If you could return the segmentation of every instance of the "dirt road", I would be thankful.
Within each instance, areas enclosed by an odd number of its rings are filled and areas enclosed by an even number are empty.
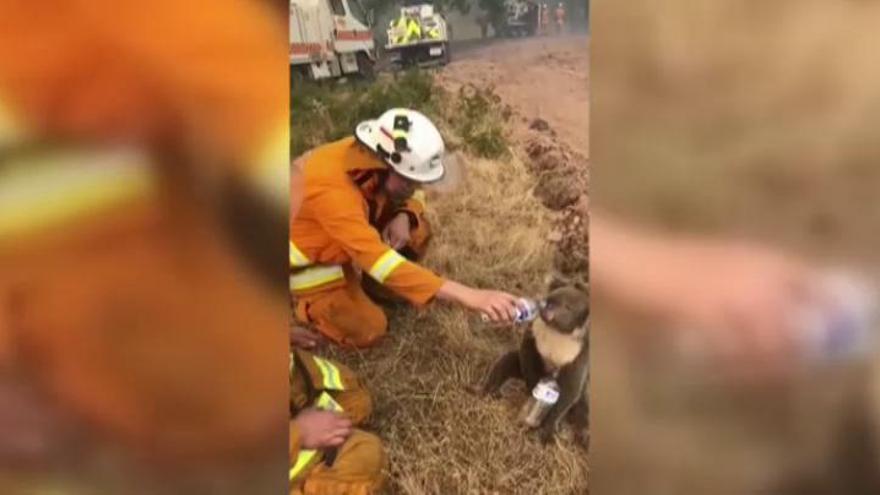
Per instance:
[[[545,37],[497,42],[482,47],[469,49],[453,56],[453,62],[440,72],[440,81],[448,87],[454,88],[463,84],[492,85],[504,102],[512,107],[519,119],[512,129],[519,138],[524,136],[530,122],[537,118],[545,120],[561,141],[585,156],[589,156],[589,38],[585,35],[572,35],[563,37]]]

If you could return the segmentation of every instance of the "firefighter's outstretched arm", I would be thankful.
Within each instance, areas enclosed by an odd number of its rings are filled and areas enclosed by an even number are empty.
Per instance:
[[[475,289],[453,281],[445,280],[432,272],[404,258],[382,240],[378,232],[369,223],[361,207],[361,199],[356,190],[336,190],[323,192],[312,200],[316,211],[326,212],[319,216],[319,221],[332,238],[341,244],[346,252],[363,271],[363,273],[415,304],[423,305],[436,297],[461,304],[485,314],[494,321],[510,321],[515,316],[517,300],[514,296],[503,292]]]

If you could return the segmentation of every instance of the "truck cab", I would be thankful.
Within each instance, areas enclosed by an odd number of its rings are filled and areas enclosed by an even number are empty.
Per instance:
[[[314,80],[351,74],[372,75],[372,69],[376,59],[375,52],[375,44],[371,27],[372,15],[364,9],[359,0],[290,0],[290,64],[294,71]]]

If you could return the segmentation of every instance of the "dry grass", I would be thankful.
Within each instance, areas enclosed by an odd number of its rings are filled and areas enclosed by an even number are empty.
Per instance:
[[[542,448],[535,436],[523,431],[514,419],[526,395],[521,385],[508,385],[501,400],[481,399],[467,392],[466,387],[483,379],[492,360],[518,343],[520,332],[506,327],[491,327],[458,308],[436,304],[425,312],[404,306],[390,311],[390,334],[379,347],[363,352],[337,351],[336,356],[356,369],[374,395],[376,409],[371,426],[384,440],[390,456],[389,493],[418,495],[425,494],[548,494],[570,495],[587,493],[588,468],[586,451],[573,442],[571,428],[566,426],[557,444]],[[467,181],[462,181],[456,190],[429,195],[430,217],[436,233],[425,264],[448,277],[470,284],[526,294],[540,293],[551,264],[552,249],[545,241],[548,225],[547,212],[531,194],[533,182],[523,164],[515,160],[504,163],[481,160],[466,160]]]

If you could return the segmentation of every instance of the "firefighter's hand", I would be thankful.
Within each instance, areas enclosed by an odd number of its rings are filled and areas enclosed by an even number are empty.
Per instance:
[[[300,431],[302,449],[316,449],[340,446],[345,442],[352,432],[352,424],[347,418],[335,412],[316,409],[306,409],[299,413],[294,419]]]
[[[312,349],[323,342],[323,337],[319,334],[314,332],[295,323],[291,326],[289,334],[291,346],[306,349]]]
[[[505,292],[499,291],[475,289],[447,279],[443,284],[437,294],[438,299],[448,300],[458,303],[468,308],[479,312],[492,322],[501,323],[511,322],[515,319],[518,306],[518,298]]]
[[[469,301],[468,306],[480,312],[484,315],[491,321],[497,323],[506,323],[513,322],[516,317],[518,305],[518,298],[506,292],[491,290],[480,290],[475,290],[471,301]]]
[[[398,250],[404,247],[410,242],[411,230],[409,215],[403,212],[396,215],[386,226],[383,231],[382,237],[385,242],[390,245],[393,249]]]

